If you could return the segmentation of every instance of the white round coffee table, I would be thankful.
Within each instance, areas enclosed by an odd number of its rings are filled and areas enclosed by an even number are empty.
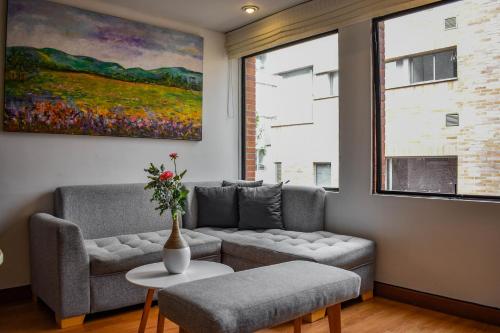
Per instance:
[[[131,270],[126,274],[126,279],[133,284],[142,287],[147,288],[147,293],[142,316],[139,328],[139,333],[143,333],[145,330],[152,302],[155,290],[170,287],[182,283],[208,278],[235,272],[231,267],[220,263],[205,261],[192,260],[187,270],[181,274],[169,274],[162,262],[144,265]]]

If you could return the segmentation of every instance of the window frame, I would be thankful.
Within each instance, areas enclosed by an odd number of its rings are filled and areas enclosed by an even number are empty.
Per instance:
[[[481,195],[459,194],[428,193],[422,192],[399,191],[387,190],[382,189],[382,166],[384,162],[381,153],[382,126],[381,117],[381,89],[380,85],[381,79],[380,75],[379,46],[379,38],[378,29],[379,23],[389,19],[406,15],[428,9],[460,1],[462,0],[441,0],[441,1],[401,11],[372,19],[372,103],[373,101],[372,115],[372,195],[393,196],[398,196],[418,198],[438,198],[454,200],[477,201],[500,202],[500,196]],[[430,81],[423,84],[432,83],[441,82],[441,80],[436,81]],[[447,79],[442,81],[455,80],[453,79]],[[414,84],[412,86],[422,84]]]
[[[246,82],[245,63],[246,59],[270,52],[291,46],[305,42],[339,33],[339,29],[335,29],[329,31],[280,45],[247,55],[240,58],[240,71],[241,75],[240,80],[240,91],[241,95],[240,104],[240,131],[239,135],[241,143],[240,147],[241,151],[239,158],[240,166],[241,179],[246,179]],[[324,191],[338,193],[340,188],[334,187],[323,187]],[[315,101],[313,97],[311,101]],[[314,72],[313,74],[313,80],[314,78]]]

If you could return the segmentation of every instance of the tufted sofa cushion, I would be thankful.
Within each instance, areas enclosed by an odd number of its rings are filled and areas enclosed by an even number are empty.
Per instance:
[[[375,244],[371,241],[355,237],[340,235],[325,231],[303,232],[276,229],[256,230],[239,230],[235,228],[206,228],[196,228],[196,231],[222,239],[222,255],[237,257],[263,265],[269,265],[294,260],[307,260],[351,270],[364,265],[373,263],[375,256]]]
[[[155,262],[161,261],[163,245],[170,234],[170,230],[162,230],[160,231],[150,232],[89,240],[84,241],[87,252],[89,256],[90,266],[90,274],[94,276],[127,271],[138,266]],[[206,234],[199,233],[191,230],[182,229],[181,233],[189,244],[192,258],[197,259],[220,256],[221,244],[221,240]]]

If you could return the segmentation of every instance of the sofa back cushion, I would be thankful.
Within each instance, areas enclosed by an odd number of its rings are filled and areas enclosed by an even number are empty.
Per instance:
[[[198,224],[198,207],[195,189],[196,186],[201,187],[214,187],[223,185],[221,181],[208,181],[204,182],[185,182],[184,184],[189,191],[186,203],[186,212],[183,217],[183,228],[191,229],[195,229]]]
[[[210,227],[233,228],[238,226],[238,190],[236,186],[225,186],[205,187],[195,186],[196,198],[198,209],[198,215],[197,227]]]
[[[145,184],[116,184],[114,185],[90,185],[59,187],[55,193],[55,213],[57,217],[69,220],[79,225],[85,239],[93,239],[119,235],[162,230],[170,227],[172,222],[169,211],[160,217],[159,212],[154,209],[155,204],[150,202],[151,193],[144,190]]]
[[[272,185],[255,187],[240,187],[238,190],[238,200],[239,216],[238,229],[283,229],[282,208],[282,183],[276,185]]]
[[[285,229],[294,231],[309,232],[324,230],[325,210],[325,203],[326,191],[322,188],[316,187],[289,185],[284,185],[282,189],[282,209],[284,225]]]

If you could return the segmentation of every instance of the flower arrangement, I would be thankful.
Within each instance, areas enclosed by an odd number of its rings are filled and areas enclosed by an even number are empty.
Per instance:
[[[177,172],[177,168],[176,161],[180,156],[174,152],[169,154],[170,160],[173,161],[174,167],[174,171],[166,170],[162,163],[158,168],[151,162],[149,168],[143,170],[148,174],[149,181],[145,187],[145,189],[152,189],[153,191],[151,202],[155,202],[159,205],[155,209],[160,211],[160,215],[170,209],[174,221],[177,221],[177,218],[185,212],[185,201],[189,192],[181,181],[187,171],[186,169],[180,173]]]

